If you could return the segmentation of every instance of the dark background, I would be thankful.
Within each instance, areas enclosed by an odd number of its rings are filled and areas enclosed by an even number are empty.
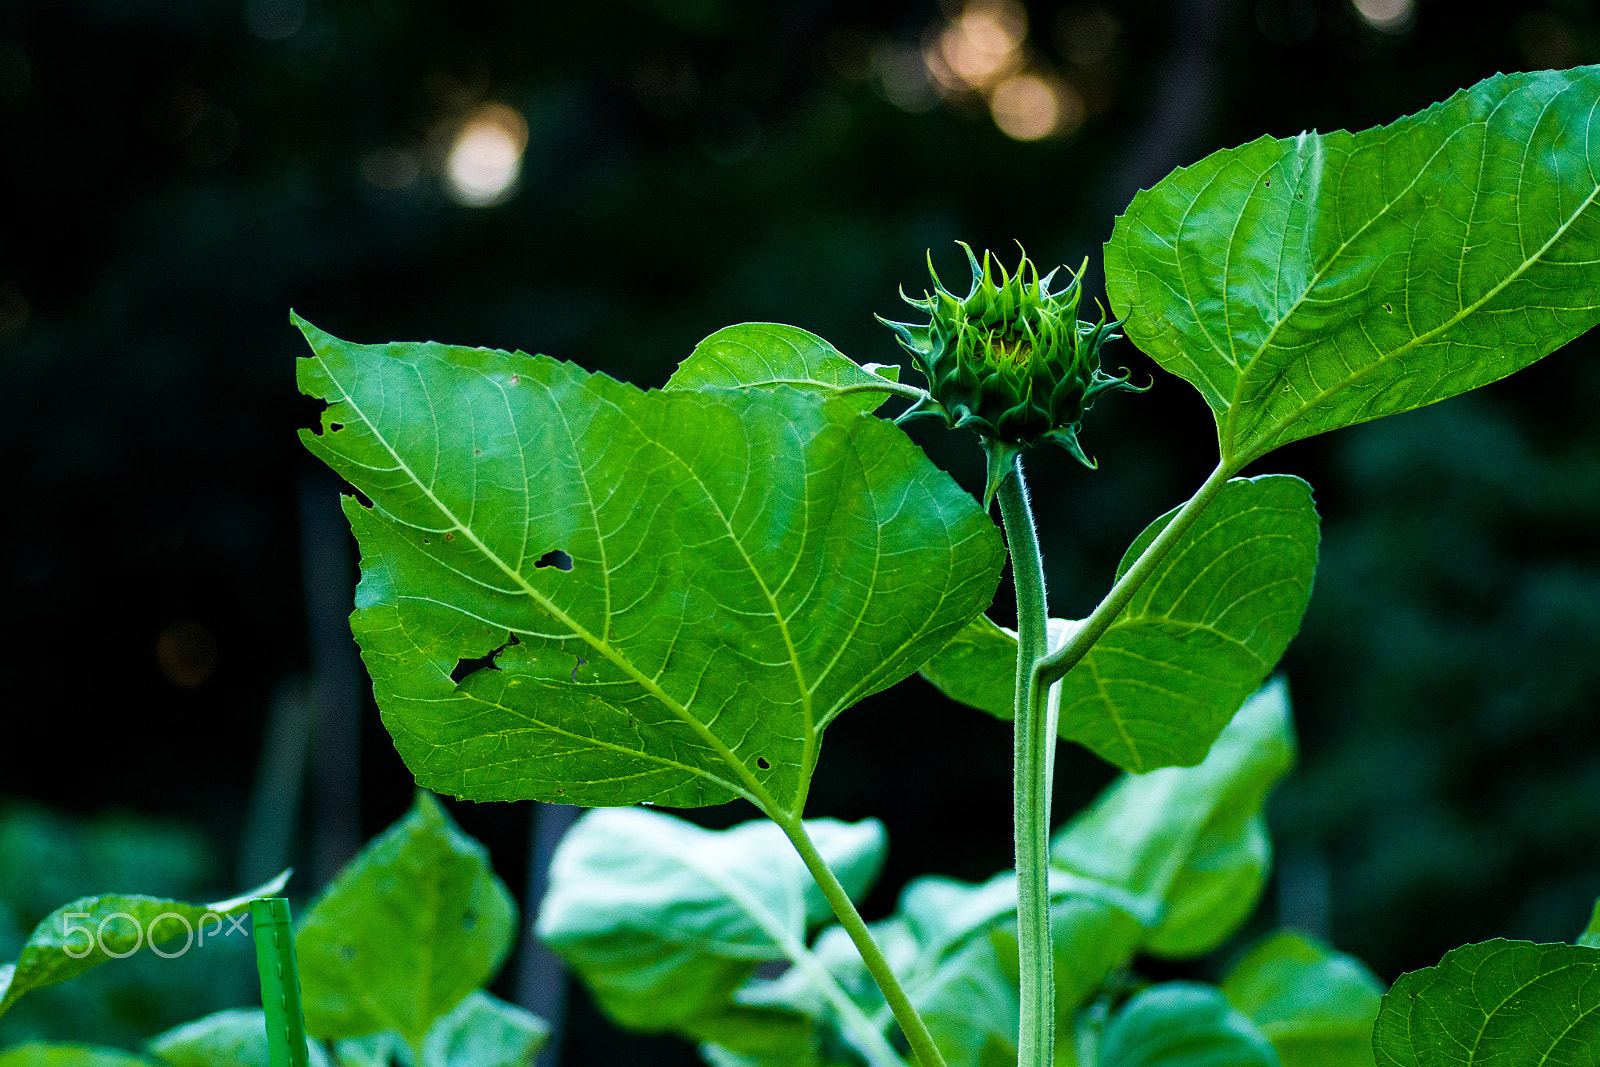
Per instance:
[[[1024,61],[1069,88],[1081,123],[1031,143],[1001,133],[979,94],[937,94],[918,56],[961,10],[928,0],[767,4],[690,0],[427,4],[416,0],[9,0],[0,6],[0,605],[0,798],[0,942],[79,891],[235,890],[274,848],[301,862],[300,900],[351,835],[301,803],[285,845],[261,843],[262,749],[271,707],[291,722],[313,667],[337,691],[339,642],[307,637],[320,616],[303,595],[302,565],[333,576],[335,618],[348,608],[349,546],[316,530],[334,496],[294,437],[316,408],[295,393],[289,308],[350,340],[428,339],[547,352],[652,387],[705,335],[730,322],[773,319],[812,329],[861,361],[901,361],[873,313],[899,314],[896,286],[923,287],[925,251],[960,278],[958,240],[1074,265],[1087,253],[1099,289],[1099,245],[1134,191],[1208,152],[1261,135],[1371,126],[1419,109],[1491,74],[1600,60],[1600,12],[1582,0],[1473,5],[1432,0],[1381,26],[1347,0],[1032,0]],[[1310,615],[1285,661],[1297,706],[1303,761],[1270,808],[1281,864],[1253,929],[1296,923],[1365,958],[1386,981],[1462,943],[1496,936],[1572,940],[1600,889],[1600,364],[1590,338],[1479,394],[1286,448],[1257,467],[1308,477],[1324,514],[1323,557]],[[978,880],[1009,864],[1009,728],[956,706],[916,679],[849,712],[830,730],[811,813],[887,821],[892,860],[867,916],[885,915],[906,879],[930,871]],[[1131,537],[1197,486],[1214,460],[1214,430],[1198,396],[1123,342],[1106,356],[1157,387],[1104,400],[1083,431],[1098,473],[1055,453],[1030,459],[1056,615],[1080,616],[1094,604]],[[186,1000],[112,987],[100,1016],[66,1002],[6,1018],[0,1035],[133,1041],[250,993],[199,977]],[[528,127],[519,183],[501,203],[481,208],[453,200],[444,173],[453,137],[484,103],[509,104]],[[404,811],[411,784],[365,695],[357,762],[333,738],[316,741],[323,793],[358,798],[360,834],[372,835]],[[519,895],[526,884],[529,805],[452,806]],[[580,998],[567,1042],[567,1063],[691,1062],[676,1041],[612,1037]],[[1062,753],[1058,819],[1110,778],[1108,769],[1079,752]],[[937,460],[979,489],[981,460],[972,441],[917,431]],[[692,814],[712,826],[750,816],[732,806]],[[1361,0],[1368,14],[1406,10],[1401,0]],[[1227,952],[1183,973],[1214,974]]]

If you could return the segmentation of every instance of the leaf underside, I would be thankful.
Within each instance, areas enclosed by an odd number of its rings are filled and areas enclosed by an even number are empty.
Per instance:
[[[745,795],[770,812],[799,814],[823,729],[844,707],[907,676],[987,604],[997,583],[1005,551],[993,523],[893,425],[862,415],[855,395],[834,398],[789,388],[647,392],[545,357],[431,344],[351,345],[300,322],[315,355],[299,362],[301,389],[328,402],[321,435],[302,430],[304,444],[372,500],[345,504],[364,557],[353,624],[387,726],[420,785],[475,800],[530,798],[596,805],[705,805]]]
[[[1415,115],[1377,129],[1261,140],[1213,154],[1139,194],[1118,222],[1105,251],[1108,294],[1128,337],[1166,369],[1193,383],[1215,413],[1222,456],[1239,466],[1289,441],[1424,405],[1487,384],[1537,360],[1600,321],[1600,128],[1600,67],[1495,76]]]
[[[1061,681],[1059,732],[1127,771],[1142,773],[1164,766],[1196,766],[1245,699],[1266,679],[1296,633],[1310,597],[1319,546],[1319,521],[1307,483],[1293,476],[1275,475],[1229,481],[1087,654]],[[925,677],[952,698],[1009,720],[1014,693],[1016,635],[979,616],[921,670]],[[1119,578],[1174,516],[1175,511],[1156,519],[1129,547],[1118,569]],[[1052,619],[1052,644],[1070,634],[1070,625]]]
[[[1600,1062],[1600,951],[1586,947],[1497,940],[1452,949],[1437,966],[1402,975],[1384,999],[1372,1040],[1378,1067],[1548,1067],[1592,1067]]]
[[[1289,475],[1230,480],[1086,655],[1062,680],[1060,732],[1125,770],[1140,773],[1161,767],[1198,765],[1242,702],[1268,677],[1297,631],[1309,601],[1318,556],[1319,522],[1308,483]],[[1154,521],[1131,545],[1117,570],[1120,578],[1173,516],[1173,512]]]

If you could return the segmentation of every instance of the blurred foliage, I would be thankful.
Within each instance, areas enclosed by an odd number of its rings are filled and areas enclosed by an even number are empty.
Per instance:
[[[307,663],[294,506],[304,461],[291,431],[311,418],[293,390],[290,305],[343,337],[433,339],[540,350],[652,386],[702,337],[733,321],[778,319],[815,331],[858,360],[896,361],[893,339],[870,319],[921,278],[923,253],[957,271],[956,237],[1007,252],[1018,238],[1050,265],[1091,254],[1091,291],[1101,285],[1096,248],[1135,189],[1215,148],[1307,128],[1361,128],[1413,111],[1491,73],[1600,60],[1600,16],[1591,0],[1421,1],[1412,20],[1380,30],[1348,0],[1032,0],[1029,53],[1083,93],[1083,123],[1073,136],[1021,143],[999,133],[980,99],[906,97],[892,74],[958,11],[927,0],[738,4],[728,0],[598,0],[582,4],[389,0],[13,0],[0,8],[0,420],[9,496],[0,535],[0,655],[8,680],[0,773],[5,791],[85,812],[113,803],[185,817],[219,842],[236,839],[271,690]],[[1283,450],[1264,469],[1306,476],[1325,518],[1323,560],[1306,626],[1287,658],[1304,738],[1303,761],[1272,807],[1281,915],[1365,958],[1384,979],[1489,935],[1570,938],[1600,887],[1600,671],[1594,651],[1600,621],[1600,438],[1595,341],[1583,341],[1477,396]],[[1009,864],[1009,739],[1004,728],[912,682],[836,724],[813,792],[812,815],[884,819],[897,843],[869,912],[888,913],[895,889],[921,872],[977,879]],[[1032,463],[1056,615],[1083,615],[1140,528],[1192,491],[1209,467],[1211,429],[1201,400],[1124,344],[1106,350],[1107,365],[1158,376],[1152,393],[1098,404],[1083,431],[1097,474],[1042,454]],[[450,132],[483,101],[510,104],[529,128],[520,186],[504,204],[474,209],[450,201],[439,174]],[[406,805],[411,786],[373,717],[362,776],[369,833]],[[1091,757],[1063,754],[1056,811],[1064,818],[1111,776]],[[570,1056],[643,1063],[659,1046],[573,1034]],[[938,461],[981,489],[978,449],[917,430]],[[525,848],[520,816],[479,832],[509,873]],[[962,800],[934,786],[948,779],[993,801]],[[40,905],[4,899],[18,929]],[[708,812],[725,826],[749,812]]]
[[[59,907],[78,898],[110,891],[200,899],[210,892],[220,896],[216,855],[197,833],[183,825],[119,814],[85,818],[64,817],[34,805],[12,803],[0,808],[0,959],[14,960],[35,925]],[[253,997],[253,950],[246,937],[218,938],[170,960],[144,951],[114,967],[97,970],[65,984],[34,991],[0,1019],[0,1048],[28,1040],[53,1040],[135,1047],[151,1035],[202,1012]]]

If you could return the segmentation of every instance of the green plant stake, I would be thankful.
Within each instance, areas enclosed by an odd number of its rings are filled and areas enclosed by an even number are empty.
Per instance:
[[[285,897],[264,897],[251,901],[251,911],[266,1028],[272,1067],[308,1067],[308,1055],[289,904]]]

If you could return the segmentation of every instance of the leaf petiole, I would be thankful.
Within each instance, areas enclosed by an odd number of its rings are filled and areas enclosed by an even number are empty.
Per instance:
[[[848,894],[821,855],[798,817],[773,818],[789,839],[860,954],[864,963],[889,1005],[921,1067],[945,1067],[945,1062],[920,1014],[916,1010]]]
[[[1061,679],[1085,656],[1203,511],[1237,470],[1236,461],[1222,460],[1195,493],[1144,550],[1136,561],[1115,583],[1112,588],[1071,637],[1058,649],[1039,660],[1035,668],[1035,685],[1046,687]]]

